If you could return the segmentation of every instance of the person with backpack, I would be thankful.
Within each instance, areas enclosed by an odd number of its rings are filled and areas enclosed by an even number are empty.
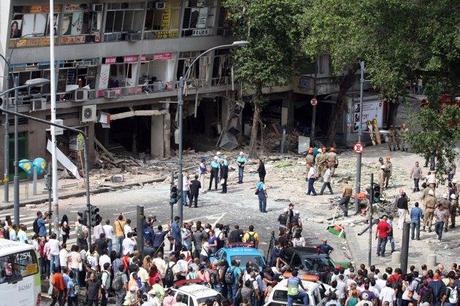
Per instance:
[[[116,304],[116,306],[121,306],[123,305],[125,296],[127,291],[128,283],[128,278],[125,272],[124,273],[124,269],[123,265],[120,265],[114,275],[111,287],[115,294]]]
[[[110,274],[110,263],[105,262],[107,263],[104,263],[102,269],[100,273],[100,286],[101,292],[100,297],[101,295],[101,301],[100,305],[102,306],[106,306],[108,302],[108,292],[110,288],[111,277]]]
[[[242,274],[242,269],[240,268],[240,264],[239,260],[233,259],[231,262],[231,266],[227,269],[224,276],[225,282],[228,292],[228,298],[232,300],[233,301],[233,305],[239,305],[238,296],[238,291],[240,279],[243,273]]]
[[[456,285],[455,286],[455,281],[456,275],[455,277],[455,272],[449,272],[448,277],[448,284],[446,290],[445,298],[445,302],[444,306],[457,306],[458,304],[458,289]]]
[[[46,224],[48,216],[48,212],[47,214],[46,211],[44,216],[41,211],[38,211],[37,214],[37,218],[34,220],[33,227],[34,232],[40,236],[41,237],[46,237],[47,233],[46,228]]]
[[[170,260],[167,265],[166,271],[165,273],[164,282],[163,282],[166,288],[172,287],[173,286],[176,279],[176,273],[178,269],[176,268],[177,264],[176,259],[174,255],[173,254],[170,258]]]
[[[261,179],[256,185],[256,189],[255,193],[258,197],[259,203],[259,211],[263,213],[267,213],[266,207],[267,203],[267,197],[268,197],[265,184]]]
[[[245,233],[242,240],[244,243],[248,243],[252,245],[253,247],[257,248],[259,243],[259,237],[258,233],[254,231],[254,227],[253,225],[249,225],[248,230],[249,228],[249,231]]]
[[[432,281],[428,284],[428,288],[430,288],[432,292],[433,296],[433,300],[431,304],[433,306],[440,306],[443,304],[446,291],[446,287],[444,283],[441,279],[441,275],[437,272],[435,273],[434,273]]]

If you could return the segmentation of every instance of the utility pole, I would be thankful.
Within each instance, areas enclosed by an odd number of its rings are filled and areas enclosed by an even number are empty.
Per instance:
[[[144,207],[138,205],[136,209],[137,213],[137,226],[136,224],[137,230],[137,249],[139,252],[141,256],[143,256],[144,244],[144,236],[143,238],[144,230],[144,217],[145,219],[144,212]]]
[[[184,105],[183,96],[184,86],[185,82],[184,77],[181,76],[179,80],[178,107],[179,134],[179,138],[178,151],[179,149],[178,157],[179,161],[178,182],[177,190],[178,188],[179,206],[179,211],[180,223],[183,224],[183,210],[184,202],[183,204],[184,199],[183,194],[183,103]]]
[[[49,18],[49,27],[50,35],[49,33],[50,45],[50,83],[51,103],[50,107],[51,113],[51,122],[56,124],[56,90],[55,67],[55,62],[54,41],[55,37],[54,24],[54,0],[49,0],[49,11],[50,9]],[[53,204],[55,212],[55,230],[58,229],[59,218],[58,197],[58,181],[57,168],[56,141],[56,131],[55,126],[51,125],[50,129],[51,133],[51,137],[52,175],[52,184]]]
[[[20,206],[19,199],[20,201],[19,190],[19,175],[18,140],[18,118],[16,115],[14,118],[14,223],[18,225],[20,224],[20,214],[19,212]],[[18,112],[19,94],[18,85],[19,87],[19,77],[15,75],[14,80],[15,93],[14,106],[15,112]]]
[[[410,238],[409,240],[410,232],[410,223],[404,221],[403,225],[403,229],[401,246],[400,261],[400,266],[403,274],[407,274],[408,262],[408,258],[409,244]]]
[[[4,189],[4,197],[3,202],[8,204],[9,200],[9,115],[5,112],[4,119],[4,173],[3,179]],[[4,96],[3,101],[3,107],[7,109],[9,108],[9,98]]]
[[[359,200],[357,196],[360,192],[361,178],[362,156],[362,152],[359,152],[357,157],[356,170],[356,177],[355,192],[356,196],[355,198],[356,214],[360,213],[359,212]],[[361,143],[362,133],[362,124],[363,102],[363,85],[365,80],[364,79],[364,61],[360,61],[360,75],[361,73],[360,80],[360,119],[358,133],[358,141],[359,145]]]
[[[368,260],[368,264],[369,268],[371,266],[372,258],[372,242],[373,234],[372,230],[373,220],[373,212],[374,192],[373,186],[374,182],[374,175],[372,172],[370,182],[371,186],[370,190],[369,209],[368,211],[369,215],[369,243]]]

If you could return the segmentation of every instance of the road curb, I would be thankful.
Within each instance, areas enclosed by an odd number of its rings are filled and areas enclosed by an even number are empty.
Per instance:
[[[158,178],[137,182],[115,186],[98,188],[93,190],[90,190],[90,194],[96,194],[105,193],[111,191],[138,186],[142,186],[146,184],[156,183],[158,182],[162,182],[169,177],[164,177],[162,178]],[[20,201],[20,207],[23,207],[27,205],[34,204],[40,204],[48,202],[48,196],[44,197],[31,200]],[[70,193],[57,197],[60,199],[66,199],[74,197],[80,197],[86,195],[86,191],[80,191],[78,192]],[[6,205],[1,205],[0,210],[10,209],[14,207],[13,203],[10,202]]]

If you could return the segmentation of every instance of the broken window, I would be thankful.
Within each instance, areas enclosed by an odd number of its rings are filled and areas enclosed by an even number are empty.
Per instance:
[[[60,43],[67,44],[75,43],[100,42],[100,31],[102,24],[102,7],[97,5],[83,4],[64,4],[63,11],[60,27],[60,32],[61,36]],[[74,38],[70,37],[74,35]]]
[[[212,81],[212,86],[224,85],[229,84],[230,79],[231,75],[230,50],[228,49],[219,49],[215,51],[215,55],[213,60]]]
[[[21,38],[43,37],[49,35],[49,6],[43,5],[33,5],[31,6],[14,6],[12,20],[10,26],[10,38],[16,39]],[[60,4],[55,7],[54,29],[57,36],[57,30],[59,15],[61,8]]]
[[[174,53],[169,52],[142,56],[140,71],[139,85],[143,85],[143,90],[147,92],[153,92],[167,90],[172,90],[174,87],[174,76],[175,58]]]
[[[200,87],[210,86],[211,75],[211,71],[212,59],[211,54],[207,55],[202,57],[195,63],[191,69],[190,74],[188,80],[193,80],[193,86]],[[191,52],[181,52],[178,59],[177,78],[178,80],[181,76],[185,76],[188,67],[195,58],[204,51],[193,51]]]
[[[107,4],[107,12],[104,37],[106,41],[114,41],[140,39],[139,34],[142,30],[145,11],[144,8],[144,2],[125,2],[123,3],[111,3]],[[131,33],[137,35],[128,35]]]
[[[150,39],[174,38],[178,37],[180,18],[180,0],[166,0],[164,1],[153,1],[148,3],[144,28],[144,39]]]
[[[217,4],[215,0],[189,0],[185,2],[185,7],[183,17],[182,32],[182,36],[204,36],[215,35],[214,31],[213,33],[215,22],[215,18],[217,11]]]

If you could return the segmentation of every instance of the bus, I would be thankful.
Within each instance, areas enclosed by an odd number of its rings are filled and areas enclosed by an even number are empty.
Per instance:
[[[15,305],[20,306],[40,305],[41,299],[41,280],[37,253],[32,245],[0,238],[0,306],[11,306]]]

